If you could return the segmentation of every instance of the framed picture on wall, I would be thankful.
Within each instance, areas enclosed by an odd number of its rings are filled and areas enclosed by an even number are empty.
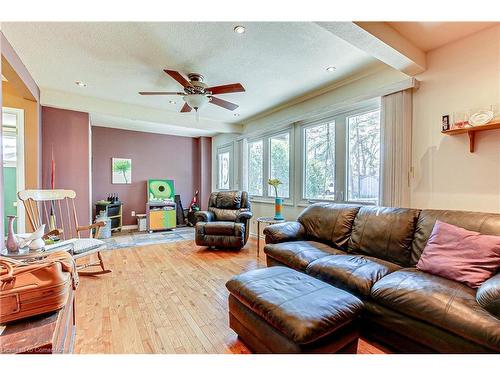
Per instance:
[[[443,115],[442,118],[442,131],[446,131],[450,129],[450,120],[449,115]]]
[[[131,172],[132,168],[132,163],[131,159],[117,158],[112,158],[112,184],[131,184],[132,176]]]

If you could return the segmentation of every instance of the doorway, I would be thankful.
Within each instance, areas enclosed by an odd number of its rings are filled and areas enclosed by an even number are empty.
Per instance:
[[[25,189],[24,170],[24,110],[15,108],[2,107],[2,130],[3,158],[4,192],[4,233],[8,233],[8,215],[16,215],[17,219],[14,224],[14,229],[16,233],[25,232],[25,213],[23,204],[17,199],[17,192]]]

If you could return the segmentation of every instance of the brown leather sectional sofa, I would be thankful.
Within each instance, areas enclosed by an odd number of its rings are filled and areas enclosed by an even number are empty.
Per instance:
[[[306,208],[296,222],[286,222],[267,227],[264,231],[266,238],[265,252],[268,266],[286,266],[305,273],[351,293],[362,299],[364,303],[364,310],[362,314],[362,336],[381,342],[398,352],[415,353],[423,352],[460,353],[475,353],[500,352],[500,273],[488,280],[478,289],[473,289],[463,284],[417,270],[415,266],[423,252],[436,220],[442,221],[485,234],[500,235],[500,214],[437,210],[426,210],[318,203]]]

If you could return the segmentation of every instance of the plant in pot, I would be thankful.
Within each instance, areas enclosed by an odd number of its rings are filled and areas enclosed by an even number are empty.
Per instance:
[[[282,184],[282,182],[278,179],[268,179],[268,184],[274,188],[275,192],[275,214],[274,219],[277,220],[282,220],[285,218],[282,216],[283,200],[283,199],[278,197],[278,186]]]

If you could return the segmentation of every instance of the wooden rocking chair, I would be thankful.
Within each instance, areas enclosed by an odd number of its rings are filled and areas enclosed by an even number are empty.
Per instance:
[[[75,260],[95,254],[97,255],[98,261],[92,261],[88,263],[77,265],[79,275],[98,275],[111,272],[111,270],[105,268],[100,251],[105,249],[105,242],[93,238],[98,238],[100,228],[105,224],[102,222],[88,225],[80,226],[78,222],[76,209],[74,201],[76,194],[73,190],[56,189],[54,190],[26,190],[18,192],[18,197],[24,204],[29,221],[35,230],[45,223],[47,230],[43,238],[47,239],[52,236],[56,236],[61,240],[74,240],[75,249],[77,246],[79,251],[72,254]],[[88,231],[90,240],[81,240],[81,232]],[[100,270],[92,271],[80,271],[89,267],[100,267]]]

